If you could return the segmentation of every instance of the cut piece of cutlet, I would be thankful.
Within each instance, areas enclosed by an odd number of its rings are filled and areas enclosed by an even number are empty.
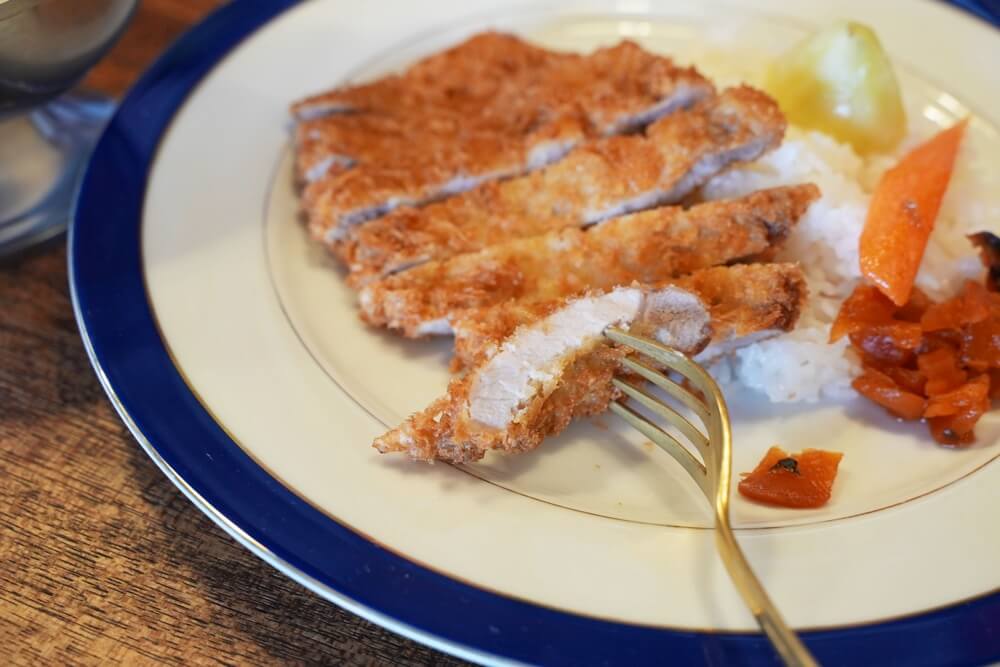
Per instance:
[[[474,35],[454,46],[431,54],[412,64],[403,73],[393,73],[370,82],[343,86],[297,101],[291,107],[293,118],[302,121],[338,114],[431,107],[469,111],[495,97],[499,89],[509,81],[526,82],[557,63],[570,62],[581,59],[579,54],[549,50],[530,43],[514,35],[495,31],[486,31]]]
[[[691,208],[665,207],[616,218],[585,230],[573,228],[494,245],[480,251],[431,262],[365,285],[358,295],[361,315],[369,324],[398,330],[408,337],[451,333],[450,319],[467,309],[487,307],[515,299],[557,299],[634,282],[654,284],[701,269],[754,257],[780,244],[819,193],[817,186],[809,184],[759,191],[738,199],[703,203]]]
[[[419,75],[404,74],[343,92],[366,99],[353,108],[330,93],[328,109],[352,111],[301,121],[296,130],[298,175],[309,182],[303,191],[303,203],[313,236],[330,240],[343,233],[344,227],[376,217],[401,205],[419,205],[469,189],[485,181],[521,174],[553,162],[588,137],[615,134],[639,128],[660,117],[715,94],[713,85],[692,69],[675,66],[669,59],[648,53],[630,41],[586,55],[563,54],[551,59],[526,59],[505,76],[494,75],[486,81],[476,77],[477,66],[457,68],[472,80],[455,79],[455,72],[447,76],[455,86],[442,89],[428,82],[427,69],[418,65]],[[444,62],[478,58],[481,49],[459,47]],[[474,39],[471,43],[501,39],[517,45],[518,39],[494,34]],[[300,114],[314,112],[323,105],[317,100],[297,108]],[[503,66],[485,63],[486,71]],[[380,91],[380,85],[395,92]],[[411,86],[423,92],[408,92]]]
[[[348,265],[354,285],[431,260],[474,251],[514,238],[530,236],[568,227],[583,226],[634,211],[678,202],[725,167],[754,160],[780,144],[787,124],[776,103],[764,93],[746,86],[733,88],[690,109],[671,114],[651,124],[644,135],[617,136],[585,142],[556,164],[520,178],[484,184],[463,194],[421,208],[401,207],[378,219],[351,228],[343,239],[333,243],[334,252]]]
[[[603,331],[610,326],[640,329],[681,350],[694,354],[707,344],[711,334],[710,317],[707,306],[691,293],[675,287],[652,289],[630,285],[573,299],[547,317],[517,329],[486,362],[450,383],[447,394],[373,442],[380,452],[406,451],[415,460],[477,461],[490,449],[518,452],[534,449],[544,437],[562,431],[573,418],[602,411],[617,394],[610,382],[625,351],[604,344]]]
[[[796,264],[776,263],[772,264],[744,264],[704,269],[670,281],[672,285],[696,294],[707,307],[712,319],[712,342],[700,353],[698,360],[707,362],[745,345],[790,331],[794,327],[807,295],[807,286],[801,268]],[[545,318],[565,305],[567,299],[526,300],[522,299],[483,308],[467,310],[451,320],[455,341],[453,370],[476,366],[495,353],[504,340],[518,328]]]
[[[620,394],[611,384],[612,376],[621,375],[620,360],[630,352],[608,343],[601,334],[608,326],[620,326],[701,359],[714,347],[734,348],[793,328],[806,298],[806,283],[799,267],[787,264],[714,267],[661,287],[620,287],[535,306],[504,320],[503,305],[494,311],[493,332],[485,331],[490,325],[478,329],[479,350],[470,356],[471,370],[451,382],[446,395],[373,443],[382,452],[407,452],[414,460],[478,461],[487,451],[523,452],[536,448],[544,438],[562,431],[574,418],[600,413]],[[508,325],[519,320],[511,331]]]

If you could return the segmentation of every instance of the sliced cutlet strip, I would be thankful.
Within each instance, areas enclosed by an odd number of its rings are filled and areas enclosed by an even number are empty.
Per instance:
[[[650,285],[701,269],[755,256],[781,243],[820,191],[811,184],[759,191],[738,199],[703,203],[686,210],[670,206],[616,218],[586,230],[573,228],[498,244],[477,252],[428,263],[368,284],[358,293],[361,317],[371,324],[397,330],[410,337],[451,332],[450,319],[466,309],[486,307],[515,299],[547,300],[572,296],[590,289],[601,289],[638,282]]]
[[[342,88],[293,105],[292,114],[298,120],[296,132],[297,170],[302,180],[314,180],[325,173],[324,164],[378,163],[386,154],[379,149],[383,132],[405,137],[390,157],[395,160],[429,153],[421,148],[425,133],[445,133],[450,125],[459,121],[466,131],[491,132],[512,139],[520,135],[535,140],[525,152],[534,150],[536,163],[544,157],[543,147],[534,145],[549,133],[542,126],[571,115],[584,125],[579,131],[612,134],[639,128],[679,106],[713,94],[712,85],[692,69],[679,68],[668,59],[648,53],[629,40],[587,55],[546,51],[510,35],[487,32],[421,62],[402,75],[389,76],[369,84]],[[372,115],[372,124],[351,123],[352,119]]]
[[[399,108],[394,111],[378,110],[394,119],[394,132],[403,138],[389,155],[377,124],[354,138],[337,126],[351,116],[330,116],[298,131],[299,151],[309,159],[297,161],[300,175],[319,177],[304,188],[303,201],[314,235],[335,239],[345,227],[376,217],[402,205],[421,205],[471,188],[483,182],[516,175],[551,164],[586,138],[635,130],[663,116],[714,95],[714,86],[693,69],[676,67],[669,59],[646,52],[630,41],[556,64],[533,73],[526,82],[505,78],[492,96],[465,109],[459,101],[447,108],[431,105]],[[323,162],[354,166],[323,172]],[[310,142],[325,146],[314,150]]]
[[[568,108],[556,113],[529,105],[530,100],[518,100],[508,106],[504,114],[461,114],[452,109],[417,108],[407,113],[377,111],[330,116],[297,123],[294,130],[296,178],[305,187],[304,193],[309,200],[317,198],[329,185],[308,185],[325,178],[329,180],[349,169],[366,168],[380,174],[385,165],[406,165],[406,170],[419,172],[423,169],[447,170],[459,174],[479,163],[493,164],[497,172],[504,171],[531,170],[557,160],[589,134],[586,118],[576,109]],[[493,177],[486,173],[479,178]]]
[[[712,331],[708,309],[694,294],[672,286],[656,289],[629,286],[573,299],[543,319],[518,328],[485,363],[450,383],[447,394],[373,443],[380,452],[406,451],[413,459],[464,462],[478,460],[489,450],[520,452],[533,449],[547,436],[563,430],[573,418],[602,411],[618,394],[610,382],[625,351],[605,344],[602,333],[608,326],[619,326],[654,335],[666,344],[689,353],[697,353],[709,340]]]
[[[587,142],[544,170],[506,181],[486,183],[466,193],[420,208],[402,207],[364,225],[352,227],[344,238],[334,244],[334,251],[349,267],[354,285],[431,260],[478,250],[509,239],[541,234],[553,230],[596,223],[615,216],[660,205],[676,203],[720,171],[732,165],[754,160],[780,144],[787,124],[776,103],[764,93],[746,86],[733,88],[690,109],[665,116],[651,125],[645,135],[616,136]]]
[[[510,34],[489,31],[479,33],[452,47],[423,58],[399,74],[391,74],[370,82],[339,87],[298,101],[290,109],[296,120],[307,120],[333,114],[434,107],[468,110],[493,98],[508,81],[526,82],[557,62],[572,62],[582,58],[578,54],[546,50]]]
[[[748,264],[709,268],[672,280],[671,284],[697,295],[706,305],[712,317],[713,329],[712,342],[699,356],[700,360],[709,361],[736,348],[792,330],[807,296],[807,286],[801,269],[797,264],[777,263],[773,264]],[[455,337],[453,370],[477,366],[494,354],[504,340],[518,328],[547,317],[565,305],[566,299],[516,300],[490,307],[464,311],[451,321]]]

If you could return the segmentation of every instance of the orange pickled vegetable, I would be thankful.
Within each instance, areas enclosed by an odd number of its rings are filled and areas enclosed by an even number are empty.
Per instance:
[[[893,415],[906,420],[920,420],[924,415],[926,401],[923,396],[904,390],[888,375],[872,368],[867,367],[863,373],[852,381],[852,387],[862,395],[885,408]]]
[[[844,302],[831,328],[829,342],[835,342],[845,335],[862,330],[871,325],[890,323],[896,306],[876,288],[860,284]]]
[[[897,310],[894,317],[900,321],[920,323],[925,312],[933,303],[929,297],[919,288],[913,287],[909,301]]]
[[[987,288],[995,292],[1000,292],[1000,237],[987,230],[969,235],[970,240],[980,251],[981,259],[988,272],[987,281]]]
[[[992,369],[986,372],[990,380],[990,399],[1000,399],[1000,369]]]
[[[884,174],[874,192],[860,240],[860,272],[897,306],[903,306],[909,300],[913,284],[944,195],[950,180],[958,149],[968,121],[962,121],[925,142],[903,157],[898,164]]]
[[[973,442],[973,429],[976,423],[990,407],[990,378],[985,375],[980,375],[953,391],[930,398],[925,413],[933,435],[940,444],[955,446],[964,446]]]
[[[869,357],[882,362],[887,362],[901,365],[912,359],[914,351],[919,347],[922,341],[922,332],[919,324],[896,321],[888,324],[873,325],[850,334],[850,339],[853,345],[864,352]]]
[[[897,366],[887,366],[879,370],[894,381],[898,387],[907,392],[922,396],[925,395],[925,391],[927,380],[925,376],[918,370]]]
[[[990,316],[992,301],[990,294],[984,286],[973,281],[967,281],[959,295],[942,303],[929,305],[919,321],[924,331],[935,331],[947,329],[958,329],[963,326],[981,321]]]
[[[842,453],[811,449],[807,449],[796,455],[790,455],[777,447],[771,447],[762,460],[752,472],[745,473],[738,486],[739,492],[745,497],[767,504],[797,508],[815,508],[826,504],[830,497],[840,461],[844,457]]]
[[[942,346],[930,352],[918,356],[917,363],[919,369],[926,379],[925,390],[925,395],[929,397],[949,392],[959,387],[966,382],[968,375],[959,365],[959,355],[952,347]]]
[[[971,368],[980,371],[985,371],[991,369],[1000,369],[1000,308],[997,308],[997,314],[990,319],[970,325],[964,329],[961,347],[962,362]]]

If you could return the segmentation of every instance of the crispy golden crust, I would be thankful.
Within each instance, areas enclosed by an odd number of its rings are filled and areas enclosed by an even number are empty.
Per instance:
[[[558,387],[548,396],[535,401],[527,417],[503,430],[485,427],[468,416],[468,396],[474,377],[472,373],[452,381],[445,396],[436,400],[425,410],[409,417],[403,424],[375,440],[373,446],[382,453],[405,452],[413,459],[424,461],[442,460],[454,463],[472,462],[481,459],[490,449],[519,454],[534,449],[547,437],[565,429],[573,419],[604,412],[611,401],[620,397],[619,391],[612,386],[611,379],[619,370],[619,363],[625,352],[619,348],[602,345],[571,363],[564,371]]]
[[[531,236],[563,228],[586,225],[621,213],[677,202],[721,170],[738,163],[753,160],[780,144],[785,128],[785,120],[771,97],[747,86],[729,90],[686,111],[674,113],[653,123],[646,135],[615,136],[585,143],[555,164],[543,170],[512,180],[486,183],[466,193],[421,208],[401,207],[381,218],[351,228],[345,237],[333,244],[333,251],[349,266],[353,285],[360,285],[376,277],[427,261],[473,251],[513,238]]]
[[[713,341],[723,341],[763,331],[789,331],[793,329],[807,295],[806,283],[798,264],[752,264],[707,268],[668,282],[696,295],[708,306],[712,319]],[[536,300],[523,299],[463,312],[452,320],[455,342],[452,371],[479,365],[496,350],[498,345],[520,326],[542,319],[565,305],[566,299]]]
[[[794,328],[809,292],[804,276],[798,264],[779,263],[775,264],[747,264],[713,268],[686,276],[677,281],[677,285],[695,293],[708,305],[712,315],[715,334],[714,339],[738,337],[765,330],[790,331]]]
[[[569,300],[508,304],[468,313],[458,326],[458,333],[470,332],[464,351],[457,348],[457,354],[465,354],[472,370],[450,382],[447,395],[375,441],[374,446],[382,452],[406,452],[416,460],[478,461],[490,449],[516,454],[536,448],[544,438],[562,431],[575,418],[599,413],[620,396],[611,383],[612,376],[622,376],[620,361],[627,351],[607,345],[588,348],[569,360],[553,390],[548,395],[538,394],[524,406],[524,414],[502,430],[481,424],[470,416],[471,390],[477,378],[496,353],[499,343],[524,327],[545,327],[546,318],[569,304]],[[677,338],[666,343],[693,356],[710,340],[720,342],[764,332],[792,330],[806,298],[806,284],[799,266],[791,264],[743,265],[710,268],[672,282],[674,286],[698,296],[712,322],[700,339],[691,339],[686,346]],[[633,322],[633,330],[650,335],[641,328],[657,328],[654,320]]]
[[[340,87],[293,103],[291,110],[294,117],[308,119],[324,114],[351,112],[394,112],[399,109],[434,108],[469,110],[491,99],[510,80],[522,82],[554,64],[581,59],[578,54],[550,51],[533,45],[510,34],[487,31],[473,36],[460,44],[429,56],[412,65],[403,74],[387,76],[369,83]]]
[[[301,115],[308,109],[332,108],[354,112],[301,121],[296,133],[298,174],[305,180],[315,179],[306,188],[303,201],[314,236],[326,237],[328,230],[377,216],[399,205],[425,203],[446,194],[466,190],[483,181],[521,173],[559,159],[573,145],[590,136],[613,134],[639,127],[677,108],[687,106],[714,93],[712,85],[692,69],[676,67],[669,59],[651,55],[630,41],[587,55],[551,54],[508,36],[484,34],[401,75],[326,95],[295,107]],[[492,44],[497,40],[511,45],[510,54]]]
[[[498,353],[449,385],[448,395],[373,443],[381,451],[408,451],[412,457],[424,460],[443,459],[456,462],[475,460],[493,448],[515,453],[535,448],[545,436],[562,431],[573,418],[602,411],[617,394],[610,381],[624,352],[608,345],[598,323],[615,323],[657,338],[692,355],[707,346],[713,330],[707,305],[690,292],[671,286],[655,288],[621,287],[613,293],[589,294],[565,302],[557,315],[529,323],[515,331]],[[634,305],[631,313],[619,311],[618,318],[604,309],[614,302]],[[595,318],[581,331],[569,332],[580,317]],[[529,376],[523,374],[530,368],[536,371]],[[519,387],[518,375],[525,380]]]
[[[679,207],[660,208],[610,220],[587,230],[569,229],[495,245],[484,250],[426,264],[374,282],[361,289],[359,301],[362,319],[373,325],[400,330],[405,336],[414,337],[435,331],[427,326],[437,322],[436,330],[448,330],[439,324],[466,309],[486,307],[516,299],[546,300],[570,297],[591,290],[633,283],[654,284],[701,269],[731,262],[759,253],[782,241],[819,192],[812,184],[760,191],[739,199],[705,203],[684,211]]]

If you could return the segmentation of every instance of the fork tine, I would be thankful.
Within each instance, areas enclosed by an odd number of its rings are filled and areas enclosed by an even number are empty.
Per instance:
[[[659,416],[663,418],[679,429],[695,446],[704,458],[708,456],[707,449],[709,445],[708,438],[687,419],[673,409],[641,389],[616,378],[611,381],[617,388]]]
[[[704,370],[695,362],[686,355],[676,350],[664,346],[648,339],[628,333],[622,330],[612,327],[605,330],[605,336],[615,342],[633,349],[661,364],[683,375],[707,396],[714,394],[714,383]]]
[[[670,455],[683,467],[699,486],[708,499],[712,499],[713,489],[706,470],[705,466],[672,436],[650,422],[633,410],[617,401],[613,401],[610,405],[610,410],[622,418]]]
[[[709,409],[703,401],[699,399],[682,386],[656,370],[638,361],[626,357],[621,360],[621,364],[650,382],[658,386],[671,396],[696,413],[703,423],[708,425],[711,418]]]

